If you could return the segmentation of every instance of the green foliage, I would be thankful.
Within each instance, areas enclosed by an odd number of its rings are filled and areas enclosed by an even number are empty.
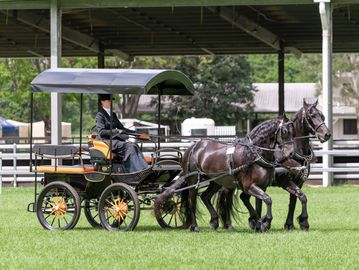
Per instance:
[[[45,63],[41,63],[37,60],[9,59],[0,61],[0,116],[2,117],[24,122],[28,122],[30,118],[30,94],[29,87],[32,80],[38,73],[37,69],[44,70],[46,65]],[[37,121],[49,119],[50,115],[49,105],[50,95],[45,93],[34,95],[34,120]]]
[[[190,57],[182,58],[175,68],[182,71],[186,74],[195,82],[196,87],[193,97],[184,96],[170,97],[172,104],[169,113],[169,119],[182,120],[189,117],[206,117],[211,118],[215,121],[217,125],[235,125],[241,120],[247,119],[252,108],[253,94],[254,90],[252,87],[250,79],[250,68],[249,64],[243,56],[217,56],[213,57]],[[242,106],[234,106],[234,103],[240,104]]]
[[[30,213],[25,210],[27,204],[33,201],[33,188],[5,188],[0,196],[0,269],[141,269],[274,269],[358,269],[359,220],[358,216],[359,188],[355,186],[340,186],[328,188],[317,188],[303,187],[308,199],[310,232],[299,231],[298,225],[295,231],[284,231],[283,226],[287,212],[289,194],[280,188],[268,188],[268,194],[273,198],[273,217],[272,227],[268,233],[255,233],[249,230],[247,222],[248,215],[241,204],[240,223],[235,225],[235,231],[227,232],[220,228],[216,232],[209,229],[209,214],[202,204],[200,210],[204,217],[198,221],[202,231],[197,234],[184,230],[166,230],[159,227],[151,211],[141,211],[140,221],[135,231],[127,233],[110,233],[102,229],[93,229],[87,222],[83,213],[77,226],[72,231],[48,231],[43,229],[37,219],[35,213]],[[301,208],[298,202],[295,216],[299,215]]]
[[[286,54],[284,64],[285,62],[285,82],[291,83],[302,82],[315,82],[319,81],[321,73],[321,55],[317,54],[309,54],[303,55],[299,58],[298,58],[291,54]],[[256,83],[272,83],[278,81],[278,54],[269,54],[267,55],[250,55],[246,56],[249,63],[252,69],[251,80]]]

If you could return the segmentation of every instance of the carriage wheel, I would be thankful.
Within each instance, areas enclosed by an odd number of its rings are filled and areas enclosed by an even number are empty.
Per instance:
[[[86,199],[85,202],[84,213],[86,218],[92,227],[97,228],[101,227],[101,222],[99,217],[98,208],[98,199]]]
[[[160,213],[159,213],[155,211],[155,216],[157,221],[162,228],[183,228],[183,220],[181,210],[181,202],[182,204],[181,198],[177,195],[174,194],[173,196],[169,198],[161,204],[160,209]]]
[[[140,214],[140,210],[138,196],[131,187],[123,183],[115,183],[106,188],[103,192],[100,198],[99,203],[99,214],[102,226],[110,231],[129,231],[134,230],[138,222]]]
[[[36,202],[36,211],[38,219],[40,223],[45,229],[52,230],[66,230],[74,228],[78,221],[80,216],[81,208],[81,204],[79,195],[73,187],[66,183],[58,181],[47,184],[40,193],[38,198]]]

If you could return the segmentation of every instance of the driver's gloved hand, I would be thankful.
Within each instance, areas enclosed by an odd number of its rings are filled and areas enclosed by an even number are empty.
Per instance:
[[[129,139],[129,135],[128,135],[124,133],[120,134],[119,133],[118,137],[123,140],[125,140],[125,141]]]
[[[125,133],[127,132],[126,131],[121,129],[116,129],[117,135],[118,138],[122,140],[127,140],[129,139],[129,135]]]

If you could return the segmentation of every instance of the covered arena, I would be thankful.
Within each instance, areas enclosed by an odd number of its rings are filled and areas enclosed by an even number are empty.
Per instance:
[[[120,1],[104,0],[100,1],[90,0],[38,0],[28,1],[0,0],[0,57],[51,57],[51,68],[60,67],[61,56],[98,56],[98,67],[104,67],[104,57],[108,55],[116,55],[126,60],[130,60],[139,55],[182,55],[272,53],[278,53],[278,113],[284,113],[284,54],[291,53],[298,55],[305,53],[323,53],[323,109],[329,129],[332,125],[331,56],[332,52],[357,52],[359,48],[359,5],[358,1],[332,0],[263,0],[259,1],[241,0],[226,0],[218,2],[207,0],[148,1],[144,0]],[[56,144],[60,143],[61,99],[60,94],[52,94],[52,142]],[[330,168],[332,164],[332,155],[323,154],[323,186],[329,186],[333,178]],[[332,150],[332,140],[324,144],[324,150]]]

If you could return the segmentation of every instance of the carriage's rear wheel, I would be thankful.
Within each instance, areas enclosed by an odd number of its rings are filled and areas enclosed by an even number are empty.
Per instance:
[[[87,199],[85,200],[84,213],[86,218],[92,227],[97,228],[101,227],[101,222],[99,216],[98,209],[99,201],[96,197],[96,199]]]
[[[99,203],[99,215],[101,222],[102,226],[106,229],[110,231],[129,231],[134,230],[138,222],[140,215],[140,209],[138,197],[137,195],[131,187],[123,183],[115,183],[106,188],[103,192],[100,198]]]
[[[52,230],[66,230],[74,228],[78,221],[80,216],[81,208],[81,204],[79,195],[73,187],[66,183],[58,181],[55,181],[45,186],[43,190],[40,193],[36,202],[36,211],[38,219],[40,223],[45,229]]]
[[[155,216],[157,221],[162,228],[183,228],[183,216],[181,212],[181,203],[182,203],[181,199],[178,195],[174,194],[160,205],[160,212],[155,211]]]

